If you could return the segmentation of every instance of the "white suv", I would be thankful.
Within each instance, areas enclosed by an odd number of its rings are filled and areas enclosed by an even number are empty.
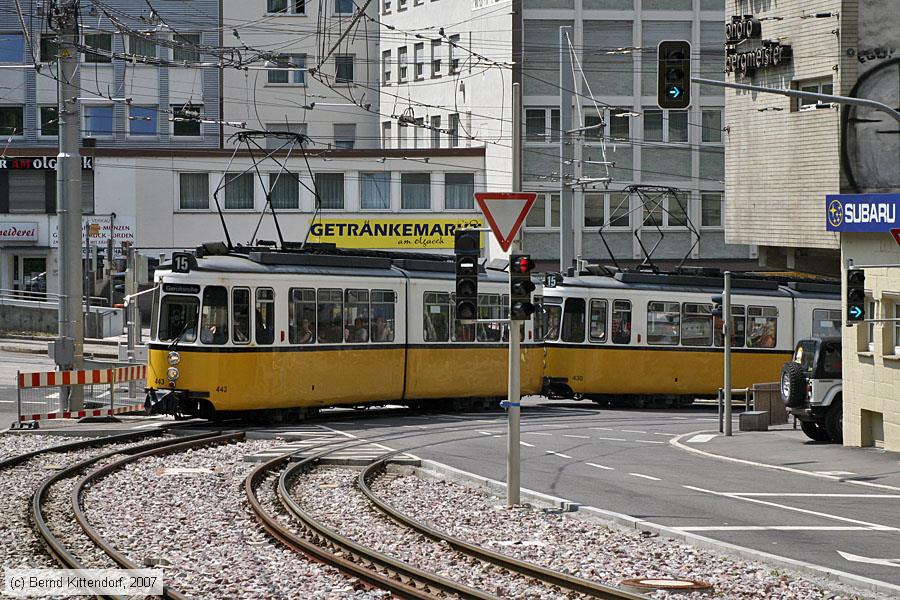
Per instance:
[[[793,415],[800,421],[803,432],[813,440],[842,443],[842,377],[841,344],[840,338],[809,338],[798,341],[792,362],[785,363],[781,375],[781,397],[789,413]]]

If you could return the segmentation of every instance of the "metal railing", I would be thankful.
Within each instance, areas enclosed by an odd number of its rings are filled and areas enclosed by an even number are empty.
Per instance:
[[[754,410],[755,405],[754,396],[754,390],[751,388],[739,388],[737,389],[732,389],[732,402],[734,405],[735,395],[743,395],[744,412]],[[719,430],[720,434],[725,432],[724,423],[724,388],[719,388],[717,395],[718,418]]]
[[[53,303],[58,303],[61,296],[57,293],[49,292],[43,292],[24,290],[4,289],[0,288],[0,301],[5,300],[14,300],[38,302]],[[96,306],[109,307],[109,299],[104,297],[100,297],[90,296],[90,305]]]

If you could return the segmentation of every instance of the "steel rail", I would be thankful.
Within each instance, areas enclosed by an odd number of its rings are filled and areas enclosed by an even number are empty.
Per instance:
[[[126,442],[157,434],[157,431],[144,431],[108,436],[104,436],[57,445],[35,450],[18,455],[10,457],[0,461],[0,470],[15,467],[31,459],[44,454],[57,453],[64,453],[72,451],[115,443]]]
[[[31,518],[33,526],[49,552],[60,564],[69,569],[85,569],[79,560],[51,530],[43,516],[44,503],[52,487],[60,481],[71,478],[98,461],[120,454],[127,454],[143,452],[152,449],[182,443],[186,440],[204,440],[216,434],[204,433],[182,439],[167,440],[160,440],[136,447],[115,449],[92,457],[61,470],[44,480],[32,496],[31,511]],[[124,436],[113,436],[99,439],[108,444],[110,440],[125,441],[131,434]],[[150,435],[141,431],[141,436]],[[118,596],[104,596],[111,598],[118,598]]]
[[[418,600],[435,600],[441,597],[427,588],[418,587],[416,581],[430,583],[427,578],[413,577],[410,569],[387,569],[394,571],[393,575],[379,572],[367,565],[385,564],[375,552],[350,552],[360,558],[356,561],[319,545],[295,533],[262,507],[256,494],[256,489],[269,474],[283,467],[291,459],[291,453],[275,458],[257,467],[245,480],[245,492],[252,510],[258,520],[269,533],[287,547],[297,552],[305,554],[319,561],[332,566],[346,574],[356,577],[370,586],[390,592],[402,598]],[[311,534],[319,539],[328,539],[328,532],[313,529]]]
[[[557,586],[593,597],[611,600],[646,600],[647,596],[562,573],[477,546],[438,530],[401,512],[376,495],[369,486],[368,481],[374,478],[378,472],[383,472],[389,459],[398,453],[390,452],[380,457],[361,471],[357,479],[357,485],[361,491],[377,509],[393,520],[429,538],[446,544],[456,550],[482,561],[491,563],[509,571],[517,573]]]

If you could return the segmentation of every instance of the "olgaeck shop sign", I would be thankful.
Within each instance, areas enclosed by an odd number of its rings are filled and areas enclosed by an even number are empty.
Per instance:
[[[776,67],[789,62],[792,57],[792,47],[773,40],[762,39],[762,23],[752,15],[732,16],[731,22],[726,22],[726,63],[725,67],[726,73],[738,73],[744,76],[752,77],[758,70]],[[743,43],[756,39],[761,40],[761,46],[754,49],[744,50]]]
[[[886,232],[899,227],[898,215],[900,206],[900,194],[842,194],[826,196],[826,222],[828,231],[845,232]]]

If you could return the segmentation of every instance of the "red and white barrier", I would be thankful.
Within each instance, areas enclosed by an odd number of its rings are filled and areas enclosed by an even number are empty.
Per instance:
[[[129,406],[123,406],[111,409],[95,409],[75,411],[58,412],[42,414],[19,415],[19,422],[32,421],[62,419],[77,419],[87,417],[97,417],[108,416],[132,412],[143,409],[143,405],[133,405]]]

